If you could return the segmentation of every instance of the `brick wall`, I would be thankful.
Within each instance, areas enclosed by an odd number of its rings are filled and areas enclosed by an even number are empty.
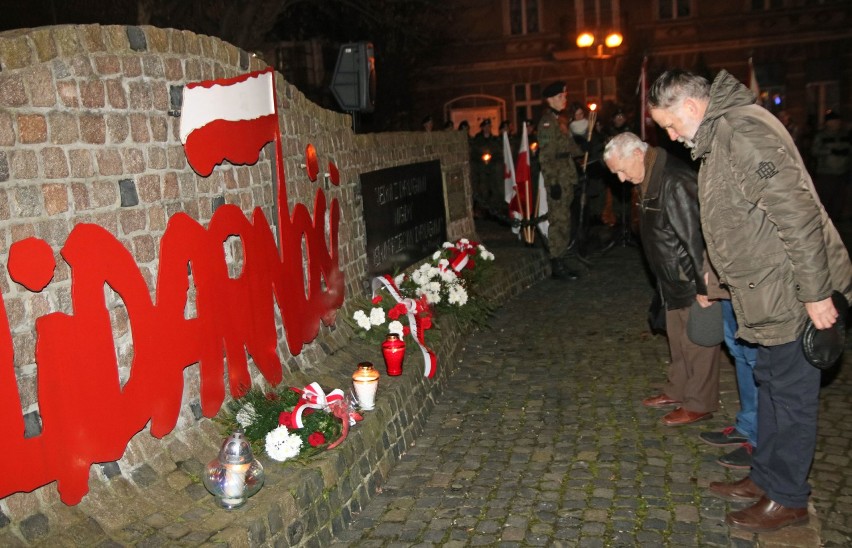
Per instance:
[[[0,282],[14,348],[14,366],[28,437],[40,431],[35,358],[35,319],[55,311],[71,313],[70,270],[58,254],[72,229],[81,222],[103,226],[131,252],[150,288],[155,287],[160,242],[170,216],[182,211],[206,227],[218,204],[235,204],[248,216],[259,206],[269,220],[274,219],[273,145],[267,145],[259,162],[250,166],[220,165],[208,179],[197,176],[188,165],[178,134],[181,87],[187,82],[229,77],[266,67],[264,62],[218,39],[177,30],[142,27],[84,25],[47,27],[0,33]],[[448,218],[448,237],[473,236],[466,140],[455,132],[354,135],[349,117],[321,109],[276,75],[286,181],[291,206],[298,201],[312,210],[316,182],[311,184],[302,166],[306,144],[315,145],[322,166],[333,160],[340,172],[340,187],[322,182],[326,195],[341,203],[340,265],[346,276],[347,309],[350,295],[362,294],[367,281],[364,232],[358,173],[420,161],[440,159],[445,181],[445,193],[454,204]],[[183,483],[175,475],[213,457],[222,437],[209,420],[200,416],[197,363],[184,371],[186,386],[178,428],[160,441],[144,430],[133,438],[121,460],[91,467],[89,495],[73,510],[60,502],[54,485],[0,499],[0,539],[37,540],[69,516],[95,515],[104,528],[121,527],[134,516],[126,510],[128,497],[161,482]],[[369,350],[349,344],[350,333],[344,325],[321,328],[319,337],[295,357],[288,352],[279,320],[279,350],[288,384],[317,380],[337,387]],[[9,245],[32,235],[49,243],[57,259],[56,275],[46,290],[35,294],[12,282],[7,271]],[[131,374],[132,342],[124,303],[114,294],[108,296],[121,379]],[[239,249],[233,247],[231,269],[239,269]],[[455,343],[450,336],[447,351],[451,353]],[[419,378],[421,390],[430,391]]]

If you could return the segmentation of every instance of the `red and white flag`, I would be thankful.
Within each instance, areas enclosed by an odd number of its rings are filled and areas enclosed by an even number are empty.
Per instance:
[[[538,216],[544,216],[548,211],[547,199],[544,182],[544,176],[540,171],[538,181],[538,192],[537,196],[538,204]],[[548,237],[549,222],[547,220],[543,220],[537,224],[541,234],[546,238]]]
[[[513,220],[518,220],[522,218],[521,212],[518,208],[517,201],[514,200],[515,194],[516,174],[511,147],[509,142],[508,133],[503,133],[504,163],[504,198],[509,207],[509,217]],[[519,234],[520,227],[513,225],[511,231],[516,234]]]
[[[510,216],[514,219],[529,219],[531,214],[530,161],[530,153],[526,122],[524,122],[522,129],[522,135],[521,144],[515,169],[515,181],[514,192],[509,204]],[[519,232],[517,226],[512,232]]]
[[[188,83],[184,88],[180,126],[180,138],[190,165],[200,175],[207,177],[216,165],[227,159],[234,164],[253,164],[258,160],[260,151],[266,143],[272,141],[279,130],[275,101],[274,70],[270,68],[227,79]]]
[[[760,102],[760,90],[753,63],[751,56],[748,61],[749,71],[749,87],[751,91],[755,94],[756,99]]]
[[[504,174],[504,195],[506,203],[511,203],[512,196],[514,195],[515,175],[515,171],[514,162],[512,156],[512,152],[507,132],[503,132],[503,138]]]

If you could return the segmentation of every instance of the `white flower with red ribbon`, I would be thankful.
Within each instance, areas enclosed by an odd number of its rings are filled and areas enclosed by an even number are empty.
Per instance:
[[[411,335],[420,347],[424,360],[424,376],[433,378],[437,367],[437,357],[432,350],[427,347],[425,341],[425,332],[432,327],[431,310],[425,296],[421,295],[420,299],[404,298],[393,278],[387,275],[374,278],[372,285],[373,296],[382,286],[398,302],[388,313],[388,317],[392,320],[396,320],[405,313],[409,324],[403,328],[403,332]],[[428,271],[424,268],[420,274],[425,277]]]
[[[295,429],[304,427],[302,417],[306,410],[322,410],[330,413],[330,406],[346,399],[344,393],[341,389],[334,389],[327,396],[321,386],[318,383],[314,382],[306,386],[303,390],[299,401],[289,415],[289,419],[285,425],[290,428]]]

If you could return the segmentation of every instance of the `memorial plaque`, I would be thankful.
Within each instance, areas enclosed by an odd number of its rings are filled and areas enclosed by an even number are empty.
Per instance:
[[[436,160],[374,171],[360,175],[366,230],[366,243],[368,270],[371,275],[389,274],[403,269],[439,249],[446,238],[446,222],[442,176],[440,161]]]

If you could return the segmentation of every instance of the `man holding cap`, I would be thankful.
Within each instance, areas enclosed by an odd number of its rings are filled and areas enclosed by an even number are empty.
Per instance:
[[[543,89],[543,97],[547,107],[538,124],[539,160],[547,191],[548,219],[548,245],[552,268],[552,277],[557,279],[577,280],[578,274],[566,266],[566,256],[571,237],[571,207],[578,178],[574,157],[582,156],[583,152],[572,137],[562,132],[557,116],[568,105],[564,82],[554,82]]]

